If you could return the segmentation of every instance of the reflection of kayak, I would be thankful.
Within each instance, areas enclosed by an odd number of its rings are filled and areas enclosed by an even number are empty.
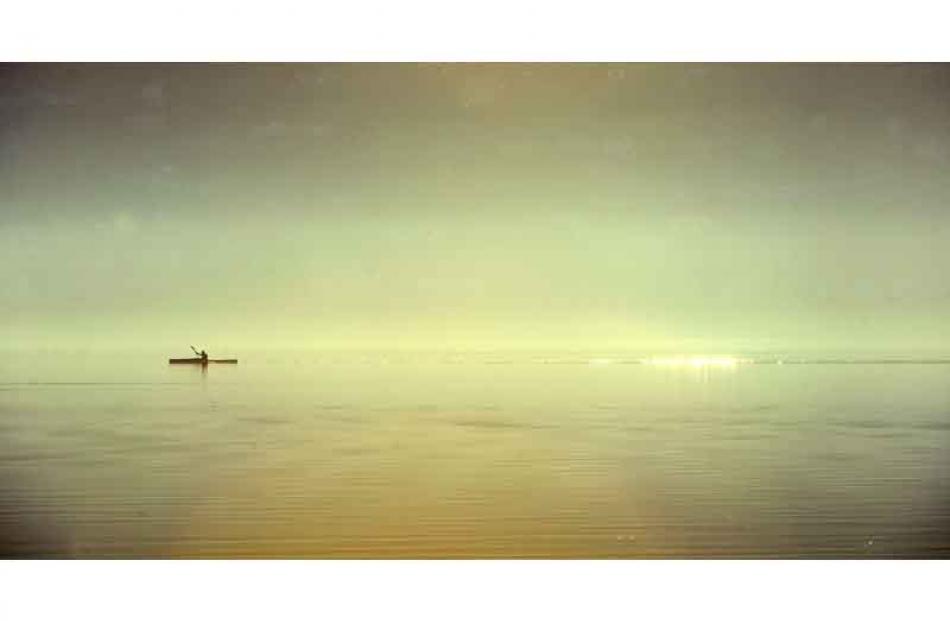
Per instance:
[[[177,359],[173,358],[169,360],[169,364],[206,364],[210,363],[233,364],[237,364],[238,360],[236,359],[212,359],[204,360],[201,358],[181,358]]]

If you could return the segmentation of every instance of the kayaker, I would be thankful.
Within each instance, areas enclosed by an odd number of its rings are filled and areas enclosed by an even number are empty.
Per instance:
[[[208,356],[205,350],[200,351],[200,356],[201,358],[203,363],[207,363],[208,361]]]

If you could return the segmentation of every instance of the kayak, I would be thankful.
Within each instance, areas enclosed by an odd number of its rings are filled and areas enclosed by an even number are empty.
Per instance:
[[[201,358],[173,358],[169,360],[169,364],[206,364],[210,363],[229,364],[237,364],[238,360],[236,359],[212,359],[204,360]]]

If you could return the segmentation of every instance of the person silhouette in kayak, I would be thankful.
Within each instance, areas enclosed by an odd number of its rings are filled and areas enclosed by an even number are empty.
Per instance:
[[[205,350],[200,351],[200,356],[202,360],[202,363],[207,363],[208,361],[208,355]]]

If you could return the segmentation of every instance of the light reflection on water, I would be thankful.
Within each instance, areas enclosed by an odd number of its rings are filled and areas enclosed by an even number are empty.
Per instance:
[[[554,557],[558,558],[755,557],[950,557],[950,364],[728,364],[641,364],[637,355],[298,354],[246,356],[235,367],[169,367],[161,357],[134,356],[116,360],[93,355],[30,358],[0,367],[0,550],[6,556],[101,557]]]

